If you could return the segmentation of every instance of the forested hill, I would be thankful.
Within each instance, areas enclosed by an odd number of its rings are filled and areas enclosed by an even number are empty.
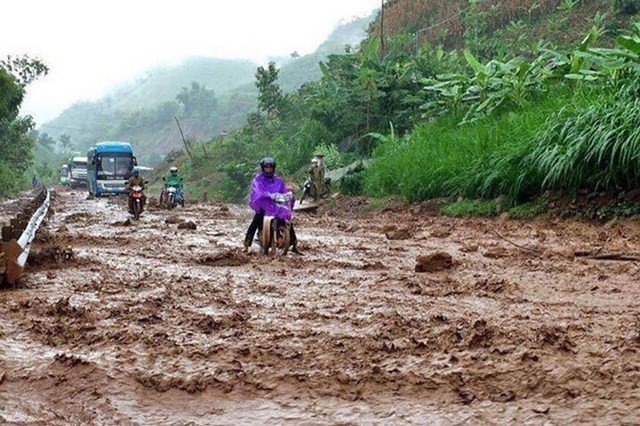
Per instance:
[[[76,103],[55,119],[39,127],[40,140],[49,144],[49,148],[58,151],[83,150],[97,141],[110,139],[131,141],[146,163],[156,163],[168,152],[183,145],[173,117],[178,117],[188,138],[203,140],[210,139],[225,130],[231,130],[246,124],[246,114],[256,110],[257,92],[254,81],[257,64],[248,61],[228,60],[200,57],[187,58],[177,65],[152,69],[135,81],[124,83],[98,101]],[[338,25],[323,44],[312,54],[301,56],[294,55],[281,62],[282,69],[280,76],[282,86],[285,91],[293,91],[306,82],[319,78],[320,74],[318,63],[330,54],[344,52],[346,45],[356,47],[366,35],[366,28],[373,19],[373,15],[366,18],[360,18]]]

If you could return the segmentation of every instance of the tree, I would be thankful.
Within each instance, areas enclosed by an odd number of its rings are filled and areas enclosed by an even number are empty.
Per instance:
[[[48,69],[41,61],[24,56],[16,58],[10,56],[0,62],[0,196],[6,195],[19,189],[24,174],[31,164],[33,156],[32,151],[35,139],[30,134],[34,128],[34,123],[31,117],[19,117],[19,109],[24,97],[26,86],[39,77],[47,73]]]
[[[256,74],[256,85],[259,91],[258,100],[258,105],[260,110],[267,113],[270,116],[275,116],[280,111],[284,104],[285,98],[278,83],[279,71],[274,62],[270,62],[266,68],[262,67],[258,67]]]
[[[19,57],[15,57],[10,55],[4,60],[0,61],[0,68],[3,68],[14,75],[20,85],[24,88],[39,77],[44,76],[49,73],[49,68],[41,61],[39,59],[31,58],[26,55]]]
[[[69,135],[65,133],[65,134],[60,135],[58,138],[64,150],[67,151],[68,149],[71,145],[71,139]]]
[[[7,70],[0,68],[0,120],[4,119],[11,120],[15,119],[17,116],[19,107],[23,99],[24,93],[24,89],[18,84],[16,80]]]
[[[38,139],[38,143],[39,143],[43,146],[48,148],[52,147],[55,143],[55,142],[54,138],[50,136],[45,132],[39,135]]]
[[[191,82],[191,88],[183,87],[181,91],[176,97],[176,99],[182,106],[185,116],[191,118],[202,118],[213,115],[216,110],[218,105],[218,101],[213,90],[208,89],[207,87],[196,82]]]

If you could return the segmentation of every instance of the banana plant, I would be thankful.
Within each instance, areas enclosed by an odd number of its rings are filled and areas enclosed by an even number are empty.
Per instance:
[[[439,75],[434,79],[422,79],[429,100],[422,107],[425,117],[431,117],[444,113],[464,114],[461,124],[470,123],[491,114],[506,104],[521,108],[526,106],[531,99],[544,91],[551,80],[563,80],[587,83],[607,78],[613,81],[632,72],[640,73],[640,22],[632,25],[632,34],[617,37],[617,48],[609,49],[593,47],[603,31],[596,27],[592,28],[575,50],[569,53],[562,53],[539,46],[539,54],[533,61],[518,57],[505,62],[494,60],[483,65],[470,51],[464,51],[464,57],[472,71],[472,75],[458,74]]]
[[[475,121],[492,113],[506,103],[510,103],[517,107],[525,107],[531,97],[544,90],[545,77],[541,69],[546,57],[543,55],[530,62],[520,56],[507,62],[491,61],[484,67],[488,72],[488,79],[480,81],[484,85],[482,89],[471,86],[470,90],[480,94],[477,98],[479,102],[470,107],[461,124]]]
[[[435,98],[422,105],[421,109],[425,111],[423,115],[424,118],[451,113],[457,116],[461,110],[461,106],[463,102],[465,91],[463,85],[454,80],[442,81],[435,81],[423,80],[423,83],[427,84],[426,90],[434,93]]]
[[[422,117],[428,118],[449,113],[457,116],[461,111],[465,94],[470,84],[470,78],[462,74],[442,74],[433,79],[421,79],[420,82],[425,85],[424,89],[429,93],[430,100],[421,106],[421,109],[425,111]]]
[[[600,34],[597,29],[592,29],[586,38],[570,56],[570,61],[559,61],[560,66],[555,68],[562,72],[563,77],[570,80],[591,82],[606,78],[614,81],[625,75],[629,70],[640,72],[640,23],[636,23],[631,26],[632,34],[619,36],[616,40],[617,48],[600,48],[592,47]],[[556,58],[561,56],[557,53]]]

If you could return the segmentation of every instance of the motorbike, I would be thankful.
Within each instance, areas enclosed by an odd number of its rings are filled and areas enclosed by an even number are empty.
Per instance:
[[[302,204],[306,198],[312,198],[317,199],[321,198],[323,199],[328,197],[331,192],[331,185],[332,183],[331,178],[326,177],[323,181],[323,186],[321,194],[316,195],[314,186],[312,181],[309,176],[303,184],[303,190],[302,195],[300,200],[300,204]]]
[[[291,245],[291,214],[294,198],[293,193],[289,192],[285,194],[273,194],[274,206],[266,212],[261,229],[258,232],[258,239],[260,243],[262,253],[267,255],[271,251],[272,254],[277,254],[286,255]]]
[[[177,206],[177,187],[166,187],[162,192],[160,198],[160,205],[164,207],[169,210],[171,210]]]
[[[141,214],[142,214],[144,206],[144,199],[145,199],[142,186],[136,185],[131,188],[129,196],[129,204],[130,212],[134,217],[135,220],[139,220]]]
[[[159,200],[159,204],[165,208],[169,210],[173,209],[180,203],[184,208],[184,195],[179,193],[178,187],[174,186],[165,186],[161,193]],[[162,180],[166,182],[166,178],[163,177]],[[182,179],[179,180],[182,181]]]

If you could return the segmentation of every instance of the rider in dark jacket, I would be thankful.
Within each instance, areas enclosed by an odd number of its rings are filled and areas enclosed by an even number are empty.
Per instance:
[[[144,191],[146,183],[145,179],[140,176],[140,172],[138,167],[133,167],[133,174],[125,184],[125,188],[131,192],[131,189],[135,186],[140,186]],[[128,203],[129,211],[133,213],[133,198],[129,195]],[[142,205],[144,206],[146,200],[146,196],[143,192],[142,197]]]

